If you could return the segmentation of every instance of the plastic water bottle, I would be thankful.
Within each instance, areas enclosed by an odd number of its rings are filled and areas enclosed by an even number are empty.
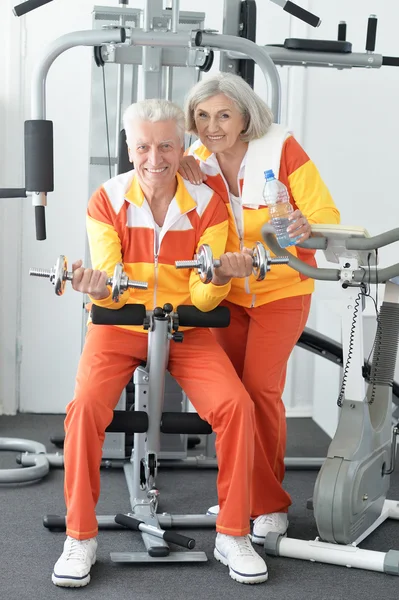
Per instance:
[[[288,219],[289,215],[293,212],[293,208],[289,200],[289,194],[285,185],[274,177],[273,170],[268,170],[264,172],[265,178],[265,182],[263,192],[263,197],[269,210],[270,219],[276,233],[276,238],[281,248],[285,248],[295,244],[297,238],[290,238],[286,228],[293,222]]]

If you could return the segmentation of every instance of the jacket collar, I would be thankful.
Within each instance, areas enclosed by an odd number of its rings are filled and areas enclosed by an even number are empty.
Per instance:
[[[188,191],[181,176],[177,173],[176,175],[177,179],[177,189],[174,198],[181,214],[184,214],[196,208],[197,204]],[[142,207],[145,199],[144,193],[140,186],[139,180],[136,173],[135,173],[130,185],[125,193],[126,200],[138,207]]]

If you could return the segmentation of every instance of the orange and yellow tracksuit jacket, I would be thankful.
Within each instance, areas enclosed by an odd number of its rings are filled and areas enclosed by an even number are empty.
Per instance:
[[[280,153],[279,180],[286,185],[293,208],[301,210],[311,224],[339,224],[340,215],[325,184],[322,180],[315,165],[290,133],[279,148],[277,143],[275,151]],[[220,196],[226,204],[229,215],[229,231],[226,251],[234,252],[246,247],[252,249],[257,241],[262,241],[261,229],[263,225],[269,221],[269,212],[266,206],[260,205],[255,208],[242,206],[242,230],[238,226],[230,201],[228,184],[223,175],[215,155],[208,150],[198,139],[190,148],[186,154],[193,155],[199,163],[201,169],[207,176],[206,184]],[[287,265],[272,266],[264,281],[258,282],[253,275],[245,279],[234,278],[231,283],[231,289],[226,300],[245,307],[256,307],[283,298],[309,294],[314,291],[314,280],[307,278]],[[315,251],[292,246],[285,250],[312,266],[316,266]],[[245,170],[245,156],[238,173],[238,188],[242,194]],[[264,165],[264,170],[269,169],[270,165]],[[267,133],[263,139],[267,142]],[[262,190],[258,190],[261,197]]]
[[[226,297],[230,289],[230,283],[223,286],[202,283],[196,271],[189,269],[175,269],[175,260],[192,260],[200,244],[209,244],[216,258],[224,253],[228,234],[228,216],[225,205],[217,194],[206,185],[196,186],[184,180],[177,174],[177,191],[169,206],[163,227],[159,232],[134,170],[111,178],[95,192],[89,201],[87,215],[87,231],[93,269],[105,270],[111,278],[116,263],[122,262],[129,279],[140,280],[148,283],[148,290],[130,289],[122,294],[118,303],[113,302],[111,296],[101,301],[90,299],[97,305],[116,310],[127,304],[145,304],[147,311],[170,302],[176,310],[178,305],[191,304],[205,312],[212,310]],[[137,331],[144,331],[139,327],[125,327]]]

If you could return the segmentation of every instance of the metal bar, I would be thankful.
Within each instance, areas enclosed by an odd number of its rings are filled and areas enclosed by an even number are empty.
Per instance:
[[[104,53],[103,58],[104,62],[108,62],[138,65],[142,65],[142,48],[139,46],[132,46],[123,45],[115,47],[115,52],[111,56]],[[163,48],[162,53],[162,65],[165,67],[187,67],[188,49],[176,48],[169,47],[167,48]]]
[[[202,33],[202,39],[201,46],[207,46],[213,48],[242,52],[255,61],[262,71],[265,78],[269,83],[270,87],[270,99],[269,104],[274,116],[276,123],[280,122],[281,114],[281,85],[279,76],[276,66],[266,51],[255,43],[243,38],[214,34]]]
[[[383,56],[379,54],[357,53],[333,53],[296,50],[269,45],[261,47],[269,56],[273,61],[275,65],[284,66],[328,67],[341,69],[357,67],[362,68],[380,68],[383,64]],[[241,59],[249,56],[240,52],[229,52],[228,57],[235,59]]]
[[[356,250],[375,250],[396,242],[399,241],[399,228],[395,228],[379,235],[367,238],[353,238],[347,239],[345,244],[347,249]]]
[[[117,158],[117,163],[114,169],[114,175],[118,175],[118,167],[119,145],[119,135],[121,128],[122,105],[123,101],[124,79],[124,64],[117,64],[117,88],[116,107],[115,130],[115,155]],[[124,27],[125,23],[125,19],[122,14],[119,19],[119,23],[120,27]]]
[[[241,0],[224,0],[223,25],[223,35],[228,35],[239,36],[239,30],[241,7]],[[231,59],[226,52],[221,52],[220,55],[219,67],[220,71],[229,72],[237,74],[239,70],[239,59]]]
[[[46,119],[46,105],[45,90],[47,75],[50,68],[55,59],[65,51],[73,47],[80,46],[95,46],[107,43],[122,43],[125,39],[125,34],[124,30],[118,29],[110,30],[92,30],[73,32],[60,37],[46,47],[42,57],[39,61],[34,69],[32,76],[31,109],[31,120]]]
[[[179,18],[180,0],[173,0],[172,5],[172,32],[177,34],[178,30],[179,22]]]
[[[317,280],[334,281],[340,280],[341,269],[332,269],[313,267],[290,254],[288,263],[290,267],[306,276]],[[359,283],[366,281],[369,283],[384,283],[389,280],[399,276],[399,262],[383,269],[372,269],[368,272],[363,269],[354,270],[353,282]],[[266,224],[262,229],[262,234],[267,245],[276,256],[286,256],[286,252],[279,246],[274,234],[270,233],[269,225]]]

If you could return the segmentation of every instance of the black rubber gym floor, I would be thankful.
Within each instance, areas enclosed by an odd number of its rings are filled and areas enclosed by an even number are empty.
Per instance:
[[[234,582],[228,575],[228,570],[213,558],[214,531],[190,530],[197,543],[195,549],[205,551],[209,561],[203,564],[141,565],[121,565],[110,562],[109,552],[143,550],[140,534],[127,531],[100,531],[97,562],[92,571],[92,580],[88,587],[75,590],[56,588],[51,581],[52,568],[61,552],[65,534],[49,532],[41,525],[44,514],[64,514],[62,470],[53,470],[40,483],[0,486],[0,598],[6,600],[45,600],[79,596],[83,600],[91,598],[98,600],[230,600],[234,599],[313,600],[397,600],[399,578],[377,573],[291,559],[268,557],[269,582],[258,585],[245,585]],[[201,470],[164,470],[159,473],[161,500],[160,510],[173,513],[203,513],[208,506],[216,503],[215,480],[217,471]],[[304,539],[315,539],[317,532],[311,513],[305,506],[312,494],[316,471],[287,471],[285,486],[293,498],[290,514],[289,536]],[[34,439],[45,444],[50,452],[56,451],[48,440],[52,434],[61,434],[63,417],[59,415],[21,415],[14,417],[0,417],[0,436]],[[309,419],[288,419],[288,456],[324,456],[328,445],[328,437]],[[114,514],[128,509],[128,494],[122,469],[102,472],[102,491],[97,514]],[[385,522],[361,547],[385,552],[399,547],[399,522]],[[0,455],[0,468],[16,467],[15,454],[2,451]],[[390,498],[399,499],[399,470],[393,474]]]

